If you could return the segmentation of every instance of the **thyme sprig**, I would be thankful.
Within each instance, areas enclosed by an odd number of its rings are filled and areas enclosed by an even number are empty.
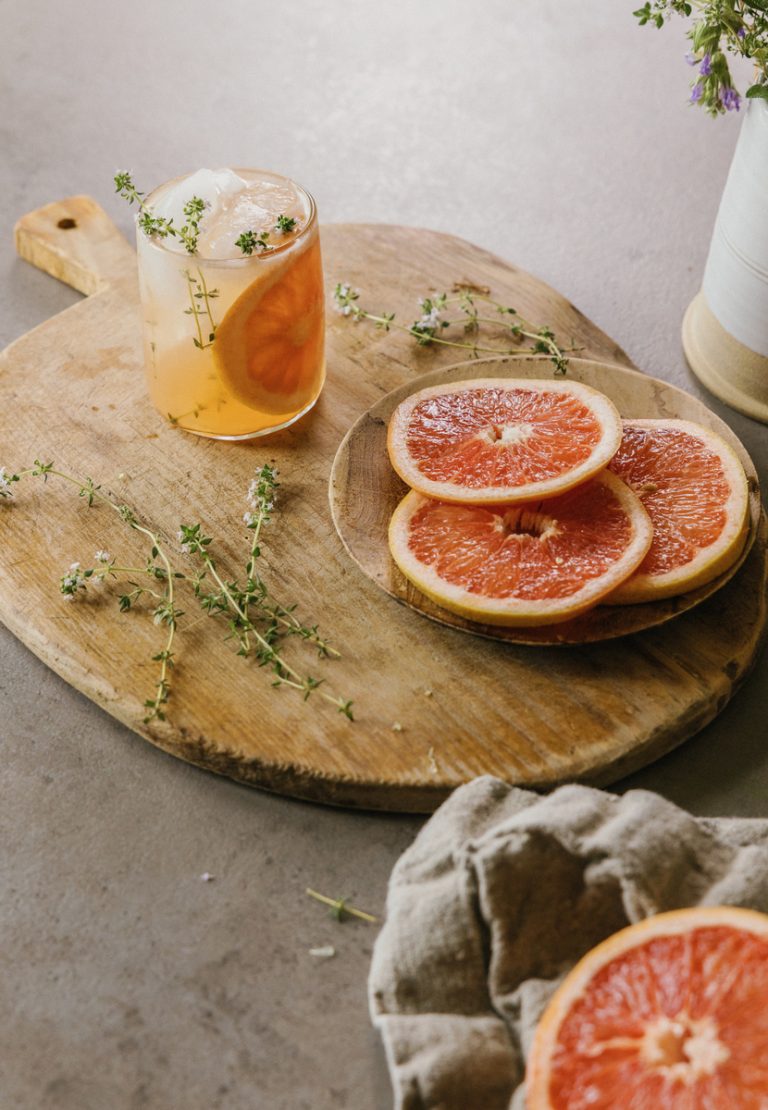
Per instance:
[[[117,193],[132,205],[136,203],[138,207],[138,225],[147,236],[164,239],[170,237],[179,239],[190,254],[196,253],[199,234],[199,224],[207,204],[201,198],[194,196],[184,205],[183,211],[187,222],[180,228],[175,227],[172,218],[157,217],[144,201],[145,194],[136,188],[130,173],[122,172],[115,175],[114,180]]]
[[[177,587],[187,586],[205,614],[226,617],[230,635],[238,641],[238,656],[255,657],[260,666],[268,666],[274,675],[272,686],[287,686],[298,691],[306,701],[315,690],[349,720],[353,720],[352,702],[322,687],[325,680],[302,674],[285,658],[280,645],[282,638],[297,637],[315,647],[320,658],[338,657],[338,652],[320,635],[316,625],[304,625],[295,614],[296,605],[286,606],[274,599],[257,567],[261,554],[260,540],[262,529],[270,520],[278,485],[276,469],[265,464],[249,486],[244,524],[252,534],[244,584],[226,579],[211,552],[212,538],[204,534],[201,524],[182,525],[177,535],[182,551],[201,560],[201,569],[192,575],[172,563],[167,545],[158,532],[142,522],[131,507],[115,500],[90,478],[82,480],[55,468],[53,464],[35,460],[34,465],[13,474],[0,467],[0,497],[8,499],[13,495],[12,484],[26,477],[56,477],[74,486],[91,507],[96,502],[110,507],[129,528],[144,535],[151,543],[145,566],[124,566],[103,550],[95,552],[94,565],[84,568],[76,561],[60,579],[59,589],[67,602],[109,579],[130,576],[127,585],[131,587],[118,595],[118,609],[125,613],[144,597],[151,599],[153,621],[168,628],[163,647],[151,659],[160,665],[153,696],[145,701],[145,722],[166,719],[165,707],[171,692],[170,672],[175,663],[174,641],[183,611],[177,607]]]
[[[269,242],[271,233],[268,229],[259,232],[249,229],[241,233],[235,241],[235,246],[239,247],[243,255],[251,256],[255,251],[257,254],[270,252],[276,248]],[[297,227],[297,220],[280,213],[272,230],[276,233],[283,235],[291,232]]]
[[[358,304],[360,293],[348,283],[337,283],[334,293],[334,302],[339,313],[358,322],[365,320],[372,322],[379,329],[386,331],[394,328],[412,336],[420,346],[440,345],[470,351],[474,358],[482,354],[519,354],[523,342],[528,352],[548,355],[558,376],[564,376],[568,370],[568,360],[565,352],[573,352],[579,348],[560,346],[551,328],[530,323],[513,308],[495,301],[480,287],[458,284],[453,288],[457,295],[452,297],[445,293],[419,298],[421,316],[409,325],[395,323],[395,313],[371,313]],[[512,346],[490,346],[479,343],[477,337],[483,324],[501,327],[512,339]],[[460,327],[464,337],[463,341],[447,337],[446,330]],[[445,314],[454,306],[463,315],[446,318]]]
[[[217,288],[208,289],[204,273],[202,267],[196,267],[197,278],[188,270],[184,271],[187,283],[190,307],[184,310],[184,314],[193,316],[195,322],[196,334],[193,338],[194,347],[203,350],[212,345],[216,337],[217,324],[214,318],[211,301],[219,297],[220,293]]]
[[[258,233],[250,229],[243,232],[235,241],[235,246],[240,248],[242,254],[250,256],[255,252],[260,253],[273,249],[268,242],[270,231],[265,231]]]

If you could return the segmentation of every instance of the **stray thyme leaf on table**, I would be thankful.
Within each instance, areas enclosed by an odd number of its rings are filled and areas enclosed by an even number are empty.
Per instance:
[[[332,916],[341,923],[347,914],[369,923],[377,923],[378,919],[373,915],[352,906],[347,898],[341,898],[333,899],[310,888],[306,888],[306,894],[330,908]]]
[[[150,603],[153,622],[167,630],[163,645],[151,658],[160,665],[152,697],[145,700],[145,723],[166,719],[166,707],[171,691],[170,673],[176,662],[174,645],[183,611],[177,605],[179,589],[186,587],[206,614],[224,619],[242,657],[251,657],[272,673],[272,685],[293,688],[306,700],[315,692],[349,720],[353,720],[352,702],[337,695],[325,686],[325,679],[303,674],[284,654],[283,642],[293,638],[311,645],[323,660],[339,655],[320,634],[316,625],[305,625],[295,613],[296,605],[285,605],[274,598],[259,570],[261,532],[270,521],[278,486],[276,469],[265,464],[249,485],[244,523],[251,536],[244,580],[225,577],[211,551],[212,538],[204,533],[201,524],[182,524],[177,535],[182,551],[198,561],[201,567],[195,574],[174,564],[161,534],[144,524],[132,508],[113,499],[90,478],[82,480],[54,468],[54,464],[36,460],[33,466],[12,474],[0,467],[0,498],[12,499],[12,485],[25,477],[58,478],[75,487],[89,505],[105,505],[115,512],[127,527],[145,536],[150,546],[144,565],[124,566],[103,549],[96,551],[90,568],[73,561],[58,583],[64,600],[71,601],[110,578],[125,580],[129,589],[124,586],[116,599],[120,612],[130,611],[142,598]]]
[[[420,317],[409,325],[395,323],[395,313],[372,313],[359,306],[360,293],[348,283],[337,283],[334,292],[334,300],[337,312],[356,321],[369,321],[384,332],[394,328],[412,336],[420,346],[440,345],[469,351],[474,358],[481,354],[518,355],[522,353],[547,354],[554,367],[554,375],[563,376],[568,372],[568,361],[565,352],[574,352],[578,347],[560,347],[551,328],[530,323],[513,308],[495,301],[479,287],[459,284],[453,287],[458,295],[450,296],[446,293],[419,298]],[[483,325],[505,332],[511,343],[503,347],[480,344],[477,337]],[[453,306],[461,315],[450,315]],[[462,335],[462,339],[455,338],[458,328]]]

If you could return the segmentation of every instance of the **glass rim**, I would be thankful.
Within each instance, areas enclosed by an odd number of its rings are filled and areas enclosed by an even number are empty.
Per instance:
[[[288,242],[261,252],[229,258],[211,258],[197,253],[191,254],[185,250],[176,250],[167,245],[164,239],[144,233],[138,226],[139,212],[134,217],[137,236],[142,236],[148,246],[168,256],[182,259],[195,259],[209,267],[222,267],[226,268],[245,267],[265,262],[269,259],[286,253],[302,241],[317,223],[317,207],[313,195],[294,179],[274,171],[258,168],[228,167],[235,174],[261,175],[280,179],[293,185],[307,200],[309,211],[306,223],[295,237]],[[170,179],[155,187],[143,200],[144,206],[151,207],[152,198],[161,190],[177,182],[181,182],[197,171],[193,170]]]

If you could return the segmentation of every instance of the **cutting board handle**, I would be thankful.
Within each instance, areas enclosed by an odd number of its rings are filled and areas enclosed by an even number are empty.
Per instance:
[[[87,295],[97,293],[133,271],[136,263],[135,253],[101,206],[89,196],[79,195],[49,204],[24,215],[15,226],[15,241],[17,252],[23,259]]]

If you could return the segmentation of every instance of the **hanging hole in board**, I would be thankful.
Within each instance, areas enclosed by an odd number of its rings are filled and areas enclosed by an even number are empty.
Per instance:
[[[57,226],[61,229],[71,229],[77,227],[77,222],[72,218],[68,217],[64,217],[58,221]]]

